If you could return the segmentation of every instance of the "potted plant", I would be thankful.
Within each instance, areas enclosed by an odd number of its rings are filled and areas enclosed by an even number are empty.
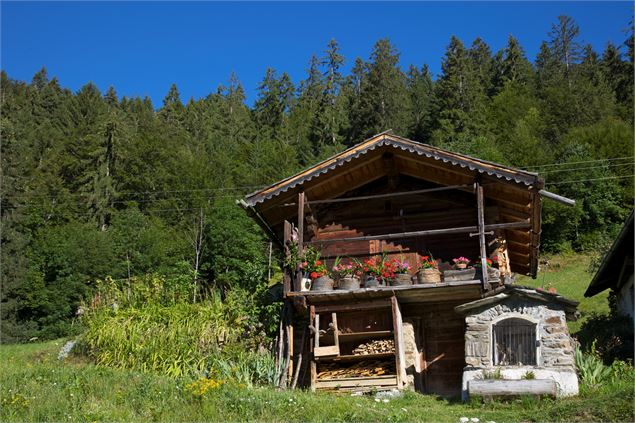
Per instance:
[[[364,275],[364,284],[365,288],[371,288],[378,287],[383,279],[386,271],[385,266],[384,257],[372,257],[362,262],[362,268]]]
[[[312,282],[311,285],[311,290],[317,290],[321,291],[328,290],[332,290],[334,282],[329,276],[328,268],[323,260],[322,261],[320,251],[312,246],[308,246],[304,252],[304,261],[300,264],[300,268],[309,276]]]
[[[500,280],[500,271],[493,267],[493,262],[490,258],[486,258],[486,267],[488,275],[488,279],[492,281]],[[475,264],[476,272],[476,277],[481,280],[483,280],[483,273],[481,261],[480,260]]]
[[[453,259],[454,265],[456,269],[466,269],[468,264],[470,263],[470,260],[468,258],[461,256],[462,257],[455,258]]]
[[[438,264],[430,255],[426,255],[421,257],[417,264],[417,281],[419,284],[428,283],[437,283],[441,282],[441,273],[438,269]]]
[[[392,286],[406,286],[412,284],[412,279],[410,273],[411,267],[408,262],[401,258],[394,258],[387,262],[386,269],[389,276],[390,281]]]
[[[338,257],[332,269],[333,274],[337,279],[339,288],[348,290],[360,288],[360,279],[361,275],[360,262],[354,259],[348,259],[348,263],[342,263],[340,257]]]

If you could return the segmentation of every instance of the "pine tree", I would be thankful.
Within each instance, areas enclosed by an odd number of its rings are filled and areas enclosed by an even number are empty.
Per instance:
[[[601,63],[603,74],[615,95],[617,100],[621,103],[625,103],[630,98],[632,98],[632,93],[629,94],[628,77],[629,68],[626,62],[623,61],[621,53],[616,46],[609,42],[603,54]]]
[[[322,59],[321,64],[325,69],[323,74],[324,82],[324,90],[322,94],[318,112],[317,135],[318,143],[323,146],[329,146],[330,153],[342,146],[343,134],[345,132],[347,124],[347,117],[345,107],[345,96],[341,95],[344,79],[340,71],[344,63],[344,58],[339,52],[339,47],[336,40],[332,39],[327,46],[326,56]]]
[[[493,60],[490,47],[478,36],[474,41],[468,52],[468,55],[475,72],[479,79],[480,85],[486,94],[487,93],[491,92],[493,79]]]
[[[172,84],[163,101],[163,106],[159,113],[159,115],[164,122],[169,126],[179,127],[182,123],[183,115],[185,108],[181,100],[179,91],[176,84]]]
[[[582,47],[578,39],[580,32],[579,27],[571,17],[564,15],[559,15],[557,24],[552,24],[552,28],[549,34],[549,46],[552,54],[556,62],[562,66],[565,77],[569,79],[573,66],[578,63],[582,57]]]
[[[506,46],[500,53],[499,59],[497,61],[495,81],[495,91],[500,91],[506,83],[517,83],[523,85],[530,84],[533,78],[531,64],[527,59],[524,52],[517,39],[510,35]]]
[[[453,36],[447,49],[442,65],[442,74],[435,86],[435,107],[437,111],[437,118],[433,139],[435,143],[448,146],[456,142],[469,143],[470,138],[484,129],[483,117],[485,108],[485,94],[478,74],[470,61],[468,52],[458,38]]]
[[[399,133],[404,133],[409,125],[410,101],[406,88],[406,78],[398,65],[400,55],[388,39],[382,39],[375,44],[371,57],[371,62],[366,65],[365,78],[361,75],[355,75],[360,80],[354,82],[360,86],[359,101],[356,105],[357,109],[354,115],[355,120],[352,124],[355,128],[354,133],[362,139],[388,129],[393,129]]]
[[[428,66],[424,65],[421,70],[413,66],[409,67],[407,84],[412,106],[412,111],[411,126],[409,130],[409,137],[420,142],[429,142],[432,120],[433,82]]]

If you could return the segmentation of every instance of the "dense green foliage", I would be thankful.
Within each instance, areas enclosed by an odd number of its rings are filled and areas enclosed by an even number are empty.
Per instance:
[[[228,291],[223,300],[215,291],[205,294],[201,300],[193,304],[192,297],[197,288],[189,277],[166,278],[154,275],[148,275],[143,277],[133,277],[129,280],[115,281],[110,278],[98,282],[97,291],[90,303],[82,306],[81,324],[86,328],[79,338],[79,344],[77,348],[99,365],[161,374],[172,377],[198,377],[218,375],[250,385],[254,382],[273,382],[276,375],[275,363],[267,348],[264,326],[258,319],[256,296],[237,288]]]
[[[460,417],[477,418],[481,421],[512,422],[518,421],[547,422],[599,421],[630,422],[633,416],[633,369],[626,366],[605,384],[594,388],[583,385],[579,397],[555,400],[522,398],[506,402],[483,403],[476,401],[465,403],[447,401],[433,396],[407,393],[401,398],[376,402],[372,396],[357,397],[292,390],[279,390],[265,387],[253,388],[221,379],[201,379],[177,378],[93,365],[72,358],[60,363],[56,357],[63,342],[51,342],[44,344],[8,345],[0,346],[1,401],[0,418],[3,422],[56,421],[183,421],[344,422],[458,422]]]
[[[114,280],[136,281],[135,277],[153,273],[167,278],[185,278],[193,283],[192,303],[200,300],[208,289],[220,289],[223,296],[235,288],[261,292],[267,285],[269,244],[257,226],[232,202],[247,192],[286,176],[368,136],[390,128],[400,135],[485,159],[537,171],[545,176],[549,189],[579,201],[573,209],[545,202],[543,247],[552,251],[590,248],[621,224],[633,202],[633,44],[630,38],[623,46],[609,45],[601,54],[579,44],[579,27],[568,17],[559,17],[534,63],[529,62],[517,40],[510,36],[507,46],[494,54],[481,38],[468,47],[453,36],[443,59],[441,75],[433,78],[426,65],[401,69],[397,48],[386,39],[377,42],[368,61],[357,57],[349,75],[343,74],[344,58],[333,40],[323,54],[310,60],[307,78],[295,84],[287,74],[268,69],[259,87],[259,95],[253,107],[246,106],[244,92],[236,76],[204,98],[182,102],[174,84],[157,110],[148,98],[119,98],[111,86],[104,95],[91,82],[74,93],[64,88],[42,68],[29,83],[13,80],[4,71],[1,76],[2,185],[1,202],[2,243],[1,342],[10,342],[57,337],[74,331],[72,320],[81,301],[94,291],[95,280],[110,276]]]

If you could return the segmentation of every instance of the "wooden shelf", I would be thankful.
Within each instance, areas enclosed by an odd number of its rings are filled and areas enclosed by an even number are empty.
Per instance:
[[[362,388],[366,387],[371,388],[384,387],[397,387],[397,379],[396,375],[381,375],[383,376],[365,377],[357,377],[333,379],[318,379],[315,383],[315,387],[318,389],[341,389]]]
[[[326,362],[348,362],[359,361],[372,360],[386,358],[394,358],[395,354],[394,352],[389,352],[387,353],[366,354],[362,355],[345,355],[325,357],[315,357],[315,361]]]
[[[340,342],[351,342],[363,340],[385,338],[393,335],[393,331],[389,330],[383,330],[381,331],[355,332],[351,333],[339,333],[338,336]]]

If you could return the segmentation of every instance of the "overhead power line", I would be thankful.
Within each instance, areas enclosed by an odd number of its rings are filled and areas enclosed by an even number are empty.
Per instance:
[[[615,170],[615,168],[630,166],[635,166],[635,162],[630,162],[626,163],[619,163],[607,164],[595,166],[583,167],[564,169],[554,169],[543,172],[540,174],[543,175],[557,173],[569,172],[585,170],[598,169],[606,169],[610,168],[611,170]]]
[[[634,160],[635,156],[625,156],[627,157],[622,157],[603,159],[590,160],[588,161],[568,162],[558,163],[542,165],[531,166],[520,168],[525,170],[532,169],[536,169],[549,167],[562,166],[566,166],[576,164],[581,164],[601,162],[619,161],[626,160]]]
[[[554,182],[549,182],[544,185],[558,185],[574,183],[585,182],[604,180],[617,179],[631,178],[635,177],[635,175],[627,175],[625,176],[603,177],[597,178],[583,179],[566,181]]]

